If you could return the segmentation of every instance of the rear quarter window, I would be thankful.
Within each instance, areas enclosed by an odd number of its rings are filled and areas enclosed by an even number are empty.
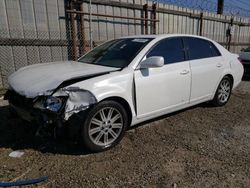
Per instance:
[[[214,44],[211,42],[203,39],[188,37],[187,36],[184,40],[188,50],[188,56],[189,60],[191,60],[207,58],[219,56],[221,56],[221,54]]]

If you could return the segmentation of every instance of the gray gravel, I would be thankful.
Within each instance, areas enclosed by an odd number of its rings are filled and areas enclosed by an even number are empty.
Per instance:
[[[111,150],[96,154],[89,154],[73,143],[62,143],[45,140],[39,140],[33,137],[30,125],[19,119],[10,116],[7,103],[0,100],[0,181],[9,181],[15,179],[27,179],[42,176],[48,176],[49,180],[38,185],[48,187],[166,187],[250,187],[250,81],[246,80],[234,91],[228,104],[224,107],[217,108],[204,104],[148,122],[129,130],[120,144]],[[14,150],[24,151],[24,155],[19,158],[11,158],[8,154]]]

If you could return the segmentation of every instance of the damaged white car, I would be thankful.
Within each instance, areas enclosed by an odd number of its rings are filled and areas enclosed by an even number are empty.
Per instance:
[[[31,65],[20,69],[9,77],[9,89],[4,97],[21,117],[29,121],[34,120],[40,123],[39,131],[49,126],[57,135],[62,130],[72,137],[79,138],[88,149],[95,152],[105,150],[117,144],[122,138],[127,128],[141,122],[203,102],[212,101],[214,105],[219,106],[225,105],[230,98],[231,90],[240,83],[243,73],[243,67],[236,55],[229,52],[219,44],[206,38],[189,35],[144,35],[121,38],[109,41],[97,47],[76,61],[48,63]]]

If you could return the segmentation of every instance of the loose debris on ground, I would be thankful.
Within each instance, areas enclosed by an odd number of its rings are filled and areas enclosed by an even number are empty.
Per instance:
[[[111,150],[102,153],[92,154],[85,151],[79,146],[73,143],[61,142],[55,142],[51,140],[40,140],[34,137],[31,125],[19,119],[10,116],[8,104],[1,100],[0,115],[1,119],[0,126],[0,181],[9,181],[17,179],[30,179],[43,176],[48,176],[49,180],[38,185],[42,187],[165,187],[250,187],[250,81],[245,79],[233,93],[229,102],[225,107],[216,108],[206,104],[199,105],[195,107],[162,117],[129,130],[120,144]],[[21,158],[8,157],[10,153],[16,150],[26,152]]]

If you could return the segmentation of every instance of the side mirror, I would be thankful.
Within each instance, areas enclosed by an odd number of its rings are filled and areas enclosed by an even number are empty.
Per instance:
[[[161,56],[154,56],[150,57],[140,63],[140,68],[142,69],[153,68],[162,67],[164,64],[164,58]]]

